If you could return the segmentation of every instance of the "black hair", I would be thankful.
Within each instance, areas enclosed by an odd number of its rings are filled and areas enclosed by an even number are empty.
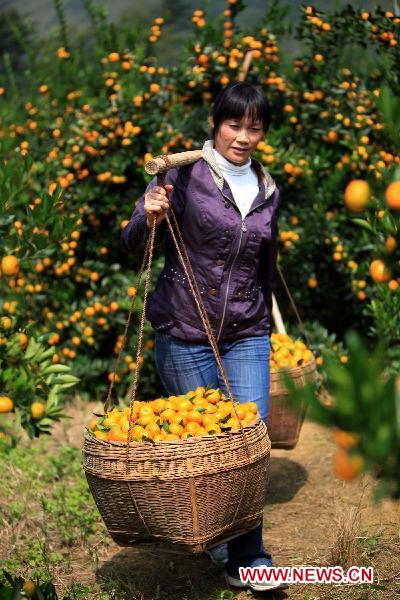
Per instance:
[[[266,134],[271,121],[271,109],[267,97],[261,89],[253,84],[245,82],[232,82],[222,89],[217,96],[214,104],[212,117],[214,124],[211,133],[213,140],[222,122],[228,119],[242,119],[246,113],[255,121],[261,121]]]

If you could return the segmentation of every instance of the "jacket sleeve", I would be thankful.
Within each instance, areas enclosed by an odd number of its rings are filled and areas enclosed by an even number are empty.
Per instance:
[[[149,234],[146,223],[147,216],[144,210],[145,195],[154,187],[157,185],[157,178],[154,177],[139,200],[132,214],[128,224],[122,229],[120,242],[123,249],[127,252],[131,252],[135,254],[142,254],[145,250]],[[170,202],[177,218],[183,209],[185,201],[185,191],[186,187],[183,180],[183,169],[175,169],[168,170],[165,182],[167,184],[172,184],[174,188],[170,196]],[[168,226],[165,219],[156,227],[155,247],[162,245],[165,240],[168,230]]]
[[[271,222],[271,239],[264,249],[261,264],[261,280],[265,301],[268,308],[271,320],[272,322],[272,294],[274,287],[276,276],[276,269],[278,250],[278,220],[280,204],[280,192],[278,188],[276,188],[273,195],[273,206]],[[270,327],[270,332],[271,334],[272,327]]]

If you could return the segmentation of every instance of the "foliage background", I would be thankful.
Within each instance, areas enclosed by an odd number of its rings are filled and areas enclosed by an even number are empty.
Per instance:
[[[158,49],[166,21],[157,16],[146,31],[138,21],[109,22],[101,5],[86,0],[82,5],[90,28],[76,31],[61,0],[55,0],[53,10],[59,24],[43,39],[15,12],[2,22],[8,33],[8,50],[3,51],[0,104],[1,142],[1,254],[19,258],[19,272],[0,278],[2,316],[9,320],[0,339],[6,363],[24,358],[9,355],[16,334],[25,333],[57,349],[52,362],[72,367],[74,376],[81,378],[80,392],[92,398],[104,398],[111,379],[134,289],[140,257],[123,253],[119,235],[150,178],[143,171],[144,160],[156,154],[200,147],[208,133],[207,120],[213,98],[221,87],[237,76],[247,51],[254,57],[247,79],[263,84],[273,106],[274,120],[265,142],[259,145],[258,158],[268,167],[281,189],[283,200],[280,221],[280,264],[308,330],[319,364],[323,367],[322,349],[333,348],[346,362],[343,334],[350,326],[369,335],[371,342],[382,336],[388,343],[391,368],[398,368],[400,335],[398,213],[386,207],[385,188],[397,176],[399,115],[398,105],[399,73],[398,17],[379,8],[370,13],[348,5],[326,13],[310,7],[299,10],[297,26],[289,19],[284,5],[274,4],[255,25],[240,24],[245,3],[232,0],[218,17],[201,11],[192,18],[192,32],[173,66]],[[117,397],[125,394],[138,363],[143,361],[139,394],[146,399],[162,392],[152,363],[152,332],[147,323],[144,356],[137,358],[134,350],[141,300],[139,292],[131,332],[115,377]],[[362,215],[349,212],[343,202],[343,190],[353,178],[369,179],[372,196]],[[298,333],[297,322],[281,285],[275,291],[289,330]],[[382,258],[391,270],[390,282],[378,283],[368,274],[372,260]],[[290,58],[282,40],[292,32],[298,48]],[[40,385],[27,393],[23,411],[40,390]],[[157,260],[155,275],[162,268],[162,259]],[[3,393],[10,393],[3,379]],[[388,237],[395,240],[388,250]]]

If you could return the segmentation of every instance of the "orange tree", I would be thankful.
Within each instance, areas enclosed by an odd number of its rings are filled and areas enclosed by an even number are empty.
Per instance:
[[[346,481],[351,481],[368,470],[376,479],[374,494],[376,501],[386,496],[400,500],[400,379],[388,371],[385,358],[385,343],[381,342],[371,354],[365,342],[354,332],[347,332],[345,337],[350,356],[348,364],[342,365],[337,358],[325,351],[324,355],[327,365],[330,400],[322,403],[309,383],[304,389],[295,388],[290,378],[286,379],[293,408],[302,407],[306,401],[309,407],[308,415],[312,419],[328,427],[334,428],[334,437],[337,447],[333,464],[336,475]]]
[[[30,160],[24,165],[14,157],[0,165],[0,202],[1,206],[0,227],[0,239],[2,287],[5,292],[0,315],[0,412],[3,416],[0,425],[0,439],[6,442],[10,439],[4,417],[6,413],[16,412],[17,420],[27,431],[30,436],[49,433],[53,423],[60,419],[63,394],[66,389],[75,386],[79,379],[71,373],[71,366],[59,364],[54,347],[48,344],[50,337],[39,331],[34,320],[27,317],[33,297],[39,303],[45,302],[49,290],[47,285],[38,283],[32,276],[34,264],[40,261],[47,265],[52,264],[60,238],[71,226],[69,219],[61,217],[57,222],[50,215],[56,204],[55,198],[44,194],[39,204],[29,204],[28,183],[31,166]],[[24,227],[15,216],[25,212]]]
[[[240,27],[236,20],[245,3],[230,0],[220,17],[211,21],[203,10],[193,12],[193,33],[177,67],[164,66],[154,50],[165,20],[157,16],[148,29],[109,25],[100,11],[87,4],[92,23],[91,35],[71,39],[60,1],[56,3],[61,25],[59,35],[26,52],[31,65],[17,86],[10,64],[0,86],[1,151],[8,161],[17,155],[28,182],[21,204],[11,199],[4,209],[4,234],[16,238],[12,250],[22,266],[18,276],[3,274],[0,280],[2,314],[10,317],[9,302],[17,293],[26,304],[17,302],[16,317],[22,330],[30,323],[48,346],[55,348],[54,363],[73,367],[74,374],[82,379],[80,391],[94,397],[104,397],[107,384],[115,377],[118,395],[124,394],[137,365],[134,347],[142,295],[134,288],[140,257],[123,255],[119,235],[149,179],[143,172],[143,162],[152,155],[200,147],[208,132],[207,120],[213,98],[222,86],[237,77],[247,51],[253,55],[248,79],[264,86],[273,107],[273,127],[258,149],[258,157],[277,179],[283,198],[280,222],[280,263],[303,316],[309,321],[316,351],[338,339],[339,350],[345,328],[352,324],[375,335],[383,335],[374,303],[398,302],[398,290],[393,282],[376,283],[369,273],[369,265],[379,254],[389,225],[396,241],[399,230],[390,210],[378,200],[372,211],[377,236],[368,237],[367,228],[356,223],[343,203],[343,192],[348,182],[355,178],[386,184],[395,179],[394,168],[400,161],[388,113],[381,108],[382,89],[389,98],[399,93],[396,65],[399,61],[399,48],[395,33],[400,20],[390,12],[355,12],[350,6],[327,15],[310,6],[304,9],[296,36],[302,41],[302,52],[291,61],[281,55],[279,37],[287,32],[283,12],[275,6],[251,32]],[[147,324],[140,392],[143,397],[153,397],[161,391],[153,366],[151,330]],[[137,294],[135,316],[120,368],[114,373],[113,360],[120,350],[123,328],[131,302]],[[29,244],[33,234],[42,250],[25,263],[23,239]],[[278,287],[279,302],[290,326],[294,319],[282,291]],[[388,324],[384,333],[395,339],[397,330]],[[352,53],[343,51],[351,37]],[[398,283],[399,273],[393,268],[393,281]],[[358,58],[361,53],[366,60],[364,69]],[[158,258],[155,273],[163,266]],[[40,232],[33,233],[33,221]],[[5,247],[3,257],[12,251]]]

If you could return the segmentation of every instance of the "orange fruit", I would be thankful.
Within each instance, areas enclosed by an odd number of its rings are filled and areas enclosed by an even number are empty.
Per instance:
[[[205,392],[205,388],[202,386],[198,386],[195,391],[196,395],[200,396],[204,396]]]
[[[213,416],[216,422],[220,421],[224,419],[226,415],[225,414],[222,410],[217,410],[214,414],[213,412]]]
[[[174,423],[174,422],[169,425],[169,431],[171,434],[175,434],[179,436],[183,433],[184,429],[179,423]]]
[[[256,403],[251,401],[247,403],[248,410],[255,415],[256,415],[258,411],[258,407]]]
[[[139,415],[138,422],[140,426],[145,427],[149,425],[151,423],[155,421],[155,415],[153,414],[141,414],[143,415]]]
[[[215,423],[210,423],[204,427],[204,428],[208,435],[218,434],[222,431],[219,425]]]
[[[336,453],[334,457],[334,469],[337,476],[342,479],[346,481],[350,481],[354,479],[358,476],[362,469],[364,462],[362,456],[358,454],[356,455],[349,456],[345,449],[339,448]]]
[[[180,440],[180,439],[179,435],[172,433],[168,433],[164,436],[164,440],[167,441],[176,441]]]
[[[127,433],[129,430],[129,418],[128,418],[125,416],[119,420],[119,426],[124,433]]]
[[[254,421],[255,416],[252,412],[248,412],[243,416],[245,417],[241,420],[242,424],[244,427],[248,425]]]
[[[12,276],[16,275],[19,271],[19,261],[17,257],[12,255],[7,255],[2,258],[1,263],[1,269],[3,274],[7,276]]]
[[[22,587],[22,589],[24,593],[26,598],[33,598],[31,597],[35,594],[36,588],[36,584],[35,582],[31,580],[26,580],[28,581],[25,581]]]
[[[148,424],[145,428],[145,429],[149,436],[153,438],[154,441],[154,435],[160,434],[160,427],[153,421],[152,423]]]
[[[8,413],[12,411],[14,407],[14,403],[13,403],[12,399],[7,396],[0,396],[0,413]]]
[[[107,440],[112,441],[126,442],[127,440],[127,434],[124,432],[118,427],[112,427],[107,434]]]
[[[372,278],[376,283],[380,283],[389,281],[391,277],[391,273],[385,264],[381,259],[377,259],[371,262],[370,269],[370,274]]]
[[[140,416],[147,415],[154,415],[153,406],[152,408],[151,404],[146,402],[141,405],[139,409],[139,414]]]
[[[8,330],[10,329],[12,325],[12,321],[9,317],[5,316],[3,316],[0,320],[0,324],[3,329],[7,331]]]
[[[102,424],[104,427],[109,428],[113,427],[117,425],[119,426],[118,424],[119,418],[117,419],[115,415],[108,414],[104,420]]]
[[[172,409],[176,411],[177,409],[178,411],[178,405],[179,399],[175,397],[171,398],[170,398],[168,402],[169,402],[168,406]]]
[[[194,422],[200,424],[202,423],[203,416],[201,412],[199,412],[196,410],[191,410],[190,412],[189,410],[187,417],[189,422]]]
[[[193,421],[188,423],[187,424],[185,428],[186,433],[189,433],[194,436],[197,435],[199,430],[200,430],[200,426],[199,423]]]
[[[370,189],[368,183],[364,180],[357,179],[350,182],[347,186],[344,192],[344,201],[346,206],[350,211],[355,212],[359,212],[363,211],[365,207],[368,202],[370,194]]]
[[[31,414],[33,419],[37,420],[41,419],[44,415],[46,411],[46,409],[45,405],[41,402],[33,402],[31,406]]]
[[[142,441],[143,436],[147,435],[145,430],[142,426],[138,425],[137,425],[132,428],[131,433],[131,439],[137,441]]]
[[[98,418],[94,418],[92,419],[91,419],[88,425],[88,428],[92,431],[94,431],[96,428],[98,422]]]
[[[388,186],[385,193],[386,201],[389,208],[395,210],[400,210],[400,181],[395,181]]]
[[[194,406],[201,408],[206,408],[208,404],[208,400],[204,399],[206,398],[196,396],[192,401]]]
[[[307,348],[303,341],[297,340],[294,343],[295,350],[296,349],[300,351],[303,351],[307,349]]]
[[[242,404],[238,406],[236,406],[236,412],[239,419],[243,419],[248,409],[246,404]]]
[[[207,414],[203,414],[202,419],[202,424],[206,429],[206,426],[212,424],[216,424],[216,421],[214,415]]]
[[[306,350],[303,354],[303,359],[304,363],[307,363],[313,360],[313,354],[310,350]]]
[[[191,401],[185,398],[177,400],[176,404],[178,412],[179,411],[189,411],[193,409],[193,405]]]
[[[232,429],[232,430],[236,430],[240,428],[240,424],[238,419],[236,417],[232,417],[228,419],[226,425]]]
[[[108,439],[108,435],[107,432],[98,430],[97,430],[93,432],[95,433],[93,434],[97,437],[96,438],[103,440],[107,440]]]
[[[173,417],[175,416],[176,412],[176,411],[171,408],[168,408],[161,412],[160,417],[162,422],[168,421]]]
[[[355,433],[345,431],[339,429],[334,432],[334,439],[337,445],[344,449],[350,448],[354,446],[358,443],[359,439],[359,435]]]
[[[396,239],[392,236],[388,236],[385,241],[385,247],[388,253],[392,253],[395,249],[397,245],[397,243]]]
[[[182,412],[177,412],[170,420],[171,423],[177,423],[181,425],[183,421],[184,426],[186,425],[188,421],[188,416],[187,418],[188,412],[189,411],[180,411]]]
[[[207,392],[204,395],[208,402],[212,404],[216,404],[221,398],[220,392],[217,390],[211,390]]]
[[[166,407],[166,402],[165,400],[160,398],[161,399],[154,400],[152,404],[153,409],[155,413],[160,414]]]
[[[201,65],[207,65],[208,61],[209,63],[210,58],[208,55],[204,54],[200,54],[197,58],[197,62]]]
[[[28,341],[28,338],[26,334],[24,333],[20,333],[19,336],[21,347],[23,349],[25,349],[27,345]]]

